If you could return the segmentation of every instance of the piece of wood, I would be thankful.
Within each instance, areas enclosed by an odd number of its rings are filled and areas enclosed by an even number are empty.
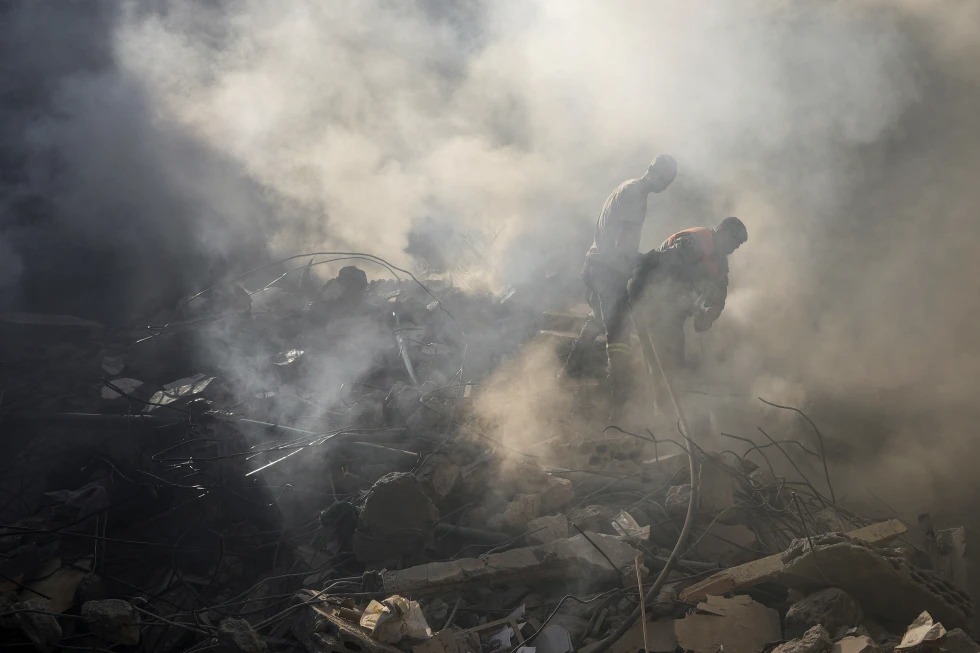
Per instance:
[[[685,602],[692,603],[704,600],[707,596],[719,596],[740,589],[751,587],[767,580],[779,573],[783,569],[782,552],[721,571],[683,590],[680,594],[680,599]],[[907,526],[899,520],[894,519],[873,524],[847,533],[849,537],[871,544],[880,544],[900,536],[908,531]]]

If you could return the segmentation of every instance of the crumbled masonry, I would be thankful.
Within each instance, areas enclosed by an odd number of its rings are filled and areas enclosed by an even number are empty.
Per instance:
[[[501,382],[496,374],[531,343],[563,348],[577,329],[575,316],[542,313],[531,301],[461,290],[448,282],[375,281],[349,290],[336,278],[321,286],[301,267],[293,285],[251,281],[180,304],[131,331],[64,316],[0,315],[0,422],[5,463],[0,471],[0,646],[5,650],[66,650],[363,653],[565,653],[569,651],[736,653],[976,653],[969,534],[964,528],[928,528],[924,541],[906,523],[883,514],[857,514],[827,486],[832,472],[810,441],[733,439],[722,448],[699,442],[692,476],[682,437],[662,429],[641,433],[555,424],[553,433],[530,432],[503,442],[476,407]],[[601,342],[588,358],[598,364],[571,392],[586,413],[600,411]],[[663,584],[644,606],[645,622],[631,616],[669,563]],[[671,560],[693,494],[697,494],[687,539]],[[356,367],[339,365],[354,344],[371,352]],[[247,340],[220,341],[209,328]]]

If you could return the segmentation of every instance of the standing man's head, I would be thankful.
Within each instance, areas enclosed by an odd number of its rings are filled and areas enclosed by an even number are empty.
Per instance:
[[[726,217],[714,230],[714,248],[717,253],[727,256],[734,252],[740,245],[747,241],[747,230],[744,224],[736,217]]]
[[[660,153],[650,165],[646,173],[642,178],[647,184],[651,192],[661,192],[666,189],[676,176],[677,172],[677,165],[675,160],[669,155]]]

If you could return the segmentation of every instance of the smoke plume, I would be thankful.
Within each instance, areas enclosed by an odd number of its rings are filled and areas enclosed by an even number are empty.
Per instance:
[[[603,197],[624,178],[640,175],[656,153],[671,152],[680,163],[679,177],[667,191],[652,198],[642,249],[653,247],[674,230],[737,215],[748,225],[750,241],[733,256],[728,309],[705,338],[700,384],[749,397],[758,394],[809,408],[834,442],[837,454],[857,461],[845,479],[855,494],[865,484],[904,488],[908,511],[937,498],[963,496],[961,487],[943,480],[972,470],[973,391],[980,368],[980,294],[976,293],[980,154],[979,10],[973,2],[638,2],[366,2],[158,2],[154,3],[6,3],[2,15],[4,76],[0,126],[0,298],[6,307],[79,313],[113,321],[157,306],[265,257],[325,249],[366,250],[408,264],[421,251],[458,277],[497,285],[575,278]],[[424,240],[443,225],[452,232],[452,248],[425,247]]]

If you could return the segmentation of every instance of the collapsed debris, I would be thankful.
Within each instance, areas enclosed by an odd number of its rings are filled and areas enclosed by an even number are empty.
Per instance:
[[[550,318],[509,298],[469,294],[444,283],[370,282],[353,268],[317,287],[308,261],[297,284],[236,286],[188,300],[144,333],[119,333],[76,318],[19,315],[0,318],[10,349],[29,341],[45,364],[34,368],[21,356],[1,373],[0,417],[8,437],[0,547],[0,643],[51,651],[61,648],[122,646],[141,651],[260,651],[464,653],[675,652],[879,653],[885,651],[973,651],[965,529],[933,530],[921,549],[893,542],[909,532],[900,520],[860,517],[812,486],[797,466],[789,479],[748,459],[764,445],[719,453],[633,432],[561,433],[547,440],[549,457],[512,450],[484,429],[472,408],[491,372],[542,330],[559,341]],[[234,355],[201,355],[197,329],[216,324],[247,333],[247,347],[210,332],[203,342],[219,342]],[[343,370],[334,365],[355,343],[371,351]]]

